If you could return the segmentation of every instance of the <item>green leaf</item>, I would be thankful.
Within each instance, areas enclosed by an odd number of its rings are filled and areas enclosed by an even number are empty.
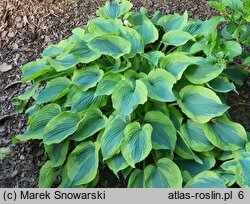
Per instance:
[[[192,58],[188,56],[183,53],[177,52],[173,53],[171,53],[164,57],[162,59],[160,62],[160,66],[163,70],[164,69],[173,75],[176,79],[177,80],[181,79],[183,73],[189,65],[195,64],[195,62]]]
[[[188,181],[186,185],[185,184],[185,188],[226,188],[226,182],[220,177],[215,173],[211,171],[203,171]]]
[[[207,36],[215,32],[216,30],[217,32],[217,28],[218,24],[226,20],[221,16],[216,16],[214,17],[213,17],[207,20],[202,24],[203,33],[206,37]]]
[[[146,124],[141,127],[139,123],[138,122],[134,122],[127,125],[124,131],[125,133],[125,137],[121,145],[121,151],[125,159],[128,163],[131,166],[135,168],[135,164],[145,159],[149,154],[152,148],[151,138],[152,132],[153,127],[149,124]]]
[[[2,161],[5,157],[11,153],[11,149],[8,147],[0,147],[0,161]]]
[[[248,157],[249,158],[240,159],[236,167],[236,176],[237,184],[242,188],[249,188],[250,186],[250,177],[249,179],[250,171],[250,167],[249,169],[250,163],[250,158]]]
[[[99,58],[100,58],[101,54],[102,53],[96,52],[92,50],[88,47],[87,42],[82,41],[80,42],[75,44],[75,45],[70,52],[79,62],[84,63],[88,63],[94,61]]]
[[[166,71],[162,69],[153,69],[148,75],[148,76],[141,80],[146,84],[148,91],[148,96],[152,99],[154,99],[161,102],[169,102],[177,100],[172,92],[172,90],[173,86],[176,82],[175,78],[169,73]]]
[[[142,53],[144,50],[144,42],[142,36],[135,30],[131,28],[127,27],[121,27],[120,30],[120,36],[126,40],[131,44],[131,50],[129,54],[133,55],[137,53]]]
[[[104,116],[100,110],[95,108],[96,109],[90,109],[86,112],[84,116],[80,122],[78,126],[78,128],[74,134],[71,139],[78,141],[80,141],[84,140],[89,137],[92,136],[99,131],[104,127],[107,119],[106,116]]]
[[[159,35],[158,31],[157,29],[149,19],[147,19],[143,21],[142,24],[138,25],[135,25],[133,28],[141,35],[143,39],[145,44],[153,43],[154,42],[158,39]]]
[[[161,58],[165,56],[165,54],[163,52],[159,51],[152,51],[148,53],[144,53],[143,56],[144,57],[148,59],[153,65],[154,67],[157,66],[160,59]]]
[[[77,59],[72,54],[68,54],[66,55],[59,56],[55,59],[49,59],[49,62],[52,67],[58,72],[64,71],[69,69],[75,67],[78,63]]]
[[[214,117],[219,116],[221,116],[224,112],[228,110],[229,107],[221,102],[220,98],[211,90],[210,89],[199,86],[188,85],[180,91],[180,94],[181,100],[178,100],[177,102],[184,113],[195,122],[201,123],[205,123],[207,122]]]
[[[75,113],[77,112],[81,112],[91,108],[99,108],[106,104],[106,97],[104,96],[95,96],[95,90],[93,87],[92,89],[88,89],[87,91],[78,90],[77,92],[74,96],[72,100],[72,105],[71,112]]]
[[[95,91],[95,96],[104,95],[111,95],[113,93],[114,89],[114,88],[118,82],[122,80],[122,75],[118,73],[109,73],[102,78],[97,85],[96,92]]]
[[[240,124],[231,121],[225,116],[221,116],[223,117],[216,118],[214,123],[211,122],[209,123],[204,124],[204,130],[207,137],[210,142],[217,147],[223,150],[228,151],[226,150],[232,151],[244,148],[245,144],[247,140],[247,135],[244,129]]]
[[[169,159],[165,158],[158,160],[156,166],[150,165],[146,167],[144,171],[145,173],[145,187],[148,188],[181,188],[182,186],[182,178],[181,173],[178,167],[174,162]]]
[[[227,172],[234,173],[235,175],[236,169],[237,163],[238,163],[237,159],[233,159],[223,162],[221,166],[219,167],[222,169]]]
[[[55,104],[48,104],[36,112],[34,116],[31,117],[33,118],[29,120],[30,125],[28,127],[26,132],[20,135],[17,135],[16,138],[21,141],[25,141],[31,139],[41,139],[43,138],[43,134],[45,127],[50,120],[61,113],[61,109],[59,105]]]
[[[200,20],[196,19],[194,20],[189,21],[185,27],[183,28],[183,32],[184,31],[192,35],[193,36],[195,36],[202,35],[204,30],[204,22]]]
[[[47,58],[42,58],[44,59],[38,59],[37,61],[31,62],[30,62],[26,64],[22,67],[23,77],[21,80],[21,82],[26,82],[36,78],[46,73],[51,71],[50,64],[49,66]]]
[[[73,113],[67,112],[62,112],[62,113],[56,116],[48,122],[48,123],[45,128],[43,142],[47,145],[53,144],[55,143],[59,143],[65,139],[70,135],[74,133],[77,129],[80,119],[79,115]]]
[[[35,98],[34,97],[36,93],[37,88],[39,87],[39,83],[38,82],[34,82],[30,88],[28,89],[22,94],[17,97],[17,99],[22,100],[26,100],[31,98],[31,97]]]
[[[139,80],[136,80],[136,82],[135,87],[130,81],[126,80],[122,80],[115,86],[115,90],[112,95],[112,100],[113,106],[120,114],[123,120],[127,115],[131,114],[136,105],[143,104],[147,101],[147,89],[143,82]]]
[[[176,136],[176,131],[174,126],[172,122],[167,116],[162,113],[158,111],[149,111],[151,112],[147,112],[145,116],[145,122],[150,124],[151,125],[153,129],[152,134],[152,141],[153,149],[168,149],[173,151],[175,147],[177,137]]]
[[[167,32],[171,30],[179,30],[185,26],[187,24],[188,20],[188,13],[186,12],[182,15],[184,16],[178,15],[180,14],[165,15],[158,20],[157,23],[159,25],[163,27],[166,33]]]
[[[92,65],[92,66],[81,68],[83,69],[75,70],[72,79],[72,83],[76,84],[78,86],[84,91],[88,90],[90,88],[95,87],[98,82],[102,79],[104,73],[102,69],[101,71],[98,66],[99,65]]]
[[[52,185],[58,173],[57,172],[53,167],[53,162],[51,161],[47,161],[42,167],[40,170],[39,177],[39,188],[50,188]]]
[[[225,55],[229,57],[229,58],[233,58],[242,54],[242,48],[240,44],[238,42],[234,41],[228,41],[224,42],[221,46],[221,48]]]
[[[62,142],[57,144],[45,145],[45,150],[49,157],[52,163],[53,167],[57,167],[62,165],[64,162],[66,158],[68,150],[69,142],[69,140],[67,139],[63,141]]]
[[[71,153],[68,158],[68,161],[66,165],[67,167],[67,172],[68,176],[74,185],[80,185],[90,183],[96,176],[98,170],[99,156],[99,152],[100,146],[98,143],[94,143],[90,141],[86,141],[88,142],[83,142],[77,145],[76,147]]]
[[[143,171],[139,169],[134,169],[129,178],[128,183],[128,188],[143,188],[144,186],[145,179],[144,178],[144,171]]]
[[[124,0],[120,1],[121,0],[116,0],[112,2],[111,1],[107,1],[104,7],[103,7],[96,11],[97,16],[100,16],[104,18],[117,18],[126,13],[131,9],[133,5],[128,1]]]
[[[107,164],[110,169],[117,175],[118,175],[118,172],[128,167],[129,165],[126,161],[121,153],[120,153],[118,154],[117,154],[113,157],[107,160]]]
[[[228,68],[224,70],[223,73],[224,74],[231,80],[236,83],[240,85],[243,85],[248,75],[248,72],[244,69],[243,69],[240,67],[226,67]]]
[[[58,77],[48,82],[45,88],[40,91],[37,98],[37,103],[39,104],[47,102],[52,102],[62,97],[68,93],[71,82],[68,78],[64,77]]]
[[[101,147],[103,158],[103,160],[106,160],[114,156],[114,155],[119,153],[121,144],[125,136],[124,134],[124,130],[127,124],[127,123],[123,121],[120,117],[116,116],[114,118],[112,117],[109,118],[109,120],[106,125],[105,130],[102,134],[100,144],[101,142]]]
[[[222,0],[222,3],[231,8],[232,9],[237,10],[235,11],[240,10],[244,10],[243,2],[240,0]]]
[[[182,115],[178,109],[174,107],[169,107],[169,117],[173,123],[176,129],[179,130],[181,126],[183,120],[183,116]]]
[[[218,77],[208,82],[208,86],[214,90],[214,91],[222,93],[226,93],[231,91],[232,90],[236,92],[237,93],[236,89],[234,84],[230,82],[229,81],[227,77],[219,76]]]
[[[191,149],[198,152],[203,152],[212,150],[214,147],[209,141],[207,138],[203,129],[203,127],[200,123],[194,122],[193,121],[189,119],[186,124],[182,125],[180,129],[180,131],[182,135],[188,143]]]
[[[170,30],[172,31],[169,31],[163,35],[162,42],[168,45],[176,46],[180,46],[185,44],[190,40],[195,41],[195,38],[193,36],[186,32],[178,30],[179,31],[175,30]]]
[[[88,43],[88,46],[93,50],[102,54],[108,55],[113,57],[113,58],[117,59],[122,56],[126,54],[129,54],[131,50],[131,44],[126,40],[118,36],[108,35],[104,35],[102,36],[96,37]]]
[[[195,57],[196,65],[189,66],[185,73],[186,78],[191,82],[195,84],[202,84],[207,82],[215,78],[221,74],[223,70],[223,69],[222,65],[221,67],[211,64],[205,59],[201,57]]]

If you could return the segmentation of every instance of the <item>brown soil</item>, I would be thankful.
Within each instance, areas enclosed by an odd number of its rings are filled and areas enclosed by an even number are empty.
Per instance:
[[[37,141],[20,142],[15,145],[12,144],[11,140],[15,135],[24,131],[26,126],[26,119],[25,115],[17,113],[11,103],[11,99],[24,91],[28,86],[18,82],[22,75],[20,69],[22,65],[37,58],[42,50],[49,44],[56,43],[70,35],[72,29],[79,26],[84,26],[89,19],[94,18],[96,9],[106,2],[102,0],[2,0],[0,3],[0,64],[11,65],[5,67],[9,71],[0,72],[0,147],[10,147],[12,151],[10,155],[0,162],[0,187],[37,187],[39,170],[46,159],[43,151],[40,147]],[[182,13],[187,9],[191,18],[197,18],[206,19],[216,14],[207,4],[205,0],[131,0],[134,4],[134,9],[137,10],[142,6],[148,8],[150,14],[157,10],[167,13]],[[249,132],[250,128],[250,92],[250,78],[245,85],[239,89],[240,95],[232,95],[229,101],[233,107],[231,113],[234,120],[241,123]],[[109,172],[103,174],[99,187],[119,187],[124,185]]]

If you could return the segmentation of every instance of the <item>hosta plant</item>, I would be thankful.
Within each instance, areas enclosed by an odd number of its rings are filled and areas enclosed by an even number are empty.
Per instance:
[[[23,108],[28,101],[26,113],[29,117],[27,131],[16,136],[16,140],[38,139],[44,147],[48,160],[40,169],[39,187],[51,187],[56,177],[60,178],[60,187],[94,187],[98,182],[100,166],[106,165],[118,178],[124,178],[127,182],[128,187],[229,187],[236,183],[242,187],[250,187],[249,175],[250,157],[249,137],[241,125],[232,121],[228,113],[229,106],[225,104],[228,91],[236,91],[234,84],[229,79],[227,73],[227,64],[234,58],[240,55],[242,51],[238,42],[221,40],[216,27],[224,18],[215,17],[205,21],[188,19],[188,13],[166,15],[156,12],[152,18],[148,17],[147,11],[144,7],[137,13],[130,11],[132,3],[125,1],[108,2],[96,12],[98,17],[89,21],[85,28],[76,28],[70,37],[54,45],[49,45],[42,53],[39,60],[24,65],[22,82],[31,82],[32,86],[24,93],[15,99]]]

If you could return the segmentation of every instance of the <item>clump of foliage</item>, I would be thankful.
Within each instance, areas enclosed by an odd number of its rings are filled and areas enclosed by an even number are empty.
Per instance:
[[[214,17],[205,21],[197,20],[189,20],[187,12],[182,15],[177,14],[165,15],[158,12],[150,19],[144,7],[138,13],[130,11],[132,4],[125,0],[121,1],[108,2],[97,11],[97,18],[90,20],[85,29],[75,28],[72,35],[58,44],[49,46],[41,53],[42,58],[24,65],[22,82],[32,82],[32,87],[15,99],[23,107],[29,100],[32,105],[25,111],[29,116],[27,132],[15,137],[19,140],[39,139],[44,147],[48,160],[40,170],[39,187],[50,187],[57,175],[61,177],[60,187],[94,187],[98,181],[99,166],[107,165],[117,177],[126,179],[129,187],[229,187],[236,183],[242,187],[250,187],[249,175],[250,157],[249,136],[241,125],[232,121],[227,111],[226,98],[228,92],[236,90],[228,75],[228,64],[236,57],[242,54],[241,45],[233,39],[221,39],[216,26],[223,21],[223,17]]]

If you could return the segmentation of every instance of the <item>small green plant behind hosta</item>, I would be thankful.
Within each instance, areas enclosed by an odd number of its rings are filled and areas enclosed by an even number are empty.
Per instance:
[[[127,1],[108,2],[97,11],[97,18],[90,20],[85,29],[79,28],[74,29],[71,36],[55,45],[48,46],[41,54],[41,59],[24,65],[22,82],[32,82],[31,88],[15,99],[23,108],[28,101],[29,107],[26,111],[29,117],[27,131],[15,137],[19,140],[39,139],[43,144],[48,160],[40,169],[39,187],[51,187],[56,177],[60,175],[61,181],[59,187],[94,187],[98,182],[100,169],[104,165],[111,169],[117,177],[125,179],[130,187],[148,188],[161,187],[167,188],[190,187],[229,187],[236,183],[241,187],[249,187],[250,147],[249,136],[241,125],[232,121],[228,113],[229,107],[226,103],[227,92],[236,90],[228,75],[227,66],[236,57],[242,55],[242,49],[239,43],[233,39],[221,39],[216,26],[225,19],[221,17],[214,17],[205,21],[197,20],[189,20],[187,12],[182,15],[176,14],[166,15],[156,12],[152,18],[148,17],[147,11],[144,7],[137,13],[130,11],[132,4]]]

